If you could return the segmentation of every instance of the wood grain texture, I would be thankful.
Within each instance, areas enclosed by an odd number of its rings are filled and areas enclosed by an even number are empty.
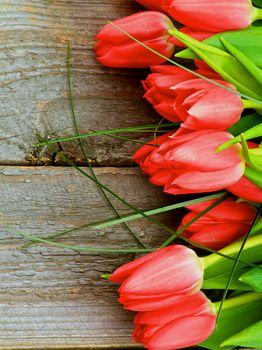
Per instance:
[[[29,233],[42,236],[74,226],[106,218],[112,215],[98,189],[72,168],[54,167],[21,167],[5,166],[0,171],[1,214],[0,245],[0,296],[0,349],[19,349],[82,348],[117,347],[125,349],[134,345],[129,337],[132,331],[132,313],[124,312],[117,302],[117,286],[100,278],[101,274],[111,272],[125,262],[135,258],[133,254],[124,255],[88,253],[47,246],[34,246],[22,251],[16,250],[26,240],[5,229],[5,225]],[[169,204],[173,201],[175,197],[164,195],[158,187],[150,185],[137,169],[123,168],[100,168],[95,171],[100,180],[137,207],[147,209]],[[71,234],[58,241],[68,244],[83,244],[95,247],[138,247],[121,225],[102,230],[87,229]],[[152,247],[166,239],[167,234],[144,219],[133,221],[130,226],[147,246]],[[160,219],[174,227],[180,222],[176,219],[177,213],[164,214]],[[115,200],[115,204],[122,214],[131,211]]]
[[[71,114],[68,102],[66,67],[67,43],[70,42],[72,47],[72,80],[77,116],[81,132],[93,130],[131,126],[158,122],[159,118],[142,96],[140,80],[148,74],[146,70],[109,69],[97,63],[93,49],[95,35],[108,19],[114,19],[131,14],[142,8],[131,0],[109,0],[99,1],[61,0],[57,1],[39,0],[2,0],[0,11],[1,46],[0,61],[0,101],[1,105],[0,118],[0,164],[50,164],[51,154],[34,149],[33,145],[37,142],[37,135],[46,136],[64,136],[74,133]],[[119,166],[131,165],[130,157],[138,145],[106,137],[89,140],[90,158],[96,165]],[[81,162],[81,157],[76,143],[71,143],[63,146],[71,158]],[[146,135],[137,135],[142,141]]]

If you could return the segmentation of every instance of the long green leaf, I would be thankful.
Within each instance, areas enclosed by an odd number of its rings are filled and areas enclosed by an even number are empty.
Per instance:
[[[245,116],[239,119],[239,121],[233,125],[228,129],[228,132],[232,134],[233,136],[237,136],[251,128],[261,123],[261,117],[258,113],[254,113],[247,116]]]
[[[259,322],[254,323],[250,326],[244,329],[240,332],[225,340],[221,345],[222,346],[229,346],[227,345],[233,346],[250,347],[254,349],[262,349],[262,321],[257,321]]]
[[[96,184],[98,187],[106,202],[111,209],[117,216],[119,218],[121,218],[121,216],[118,212],[113,203],[112,203],[105,190],[101,187],[90,161],[89,160],[89,151],[87,147],[88,146],[84,144],[82,138],[81,140],[80,138],[79,143],[81,150],[92,176],[96,180]],[[71,51],[70,44],[68,44],[67,51],[67,66],[68,70],[67,74],[68,80],[68,91],[70,106],[72,115],[73,123],[77,134],[79,137],[79,132],[75,110],[74,105],[72,89],[71,78]],[[136,234],[124,223],[122,225],[123,227],[128,233],[137,243],[139,245],[144,248],[147,248]]]
[[[142,212],[146,215],[150,216],[166,212],[180,208],[190,205],[202,202],[208,200],[220,198],[224,196],[226,192],[221,192],[219,193],[202,197],[174,204]],[[93,226],[93,228],[100,229],[106,228],[112,226],[125,222],[134,220],[145,217],[140,213],[132,213],[124,216],[120,219],[111,218],[103,222]]]
[[[243,132],[242,134],[246,141],[253,138],[256,138],[262,136],[262,123],[260,123],[249,129]],[[217,153],[222,151],[239,142],[241,142],[241,135],[239,135],[235,137],[226,142],[219,146],[216,150]]]
[[[261,84],[262,84],[262,71],[259,67],[255,65],[255,63],[251,60],[240,50],[233,45],[222,36],[221,35],[220,39],[222,43],[225,47],[228,52],[238,60],[248,71],[253,77],[256,80]],[[262,32],[261,30],[261,34],[262,36]],[[261,48],[262,50],[262,45]]]
[[[219,49],[223,49],[223,45],[220,40],[221,35],[230,43],[242,52],[253,62],[258,66],[262,68],[262,27],[256,27],[252,26],[252,27],[241,30],[230,31],[216,34],[213,36],[204,40],[203,43],[205,43]],[[198,56],[190,49],[186,49],[176,54],[176,57],[186,58],[193,59],[198,59]]]
[[[225,289],[229,278],[230,276],[230,272],[226,272],[228,273],[221,274],[213,277],[214,278],[204,279],[204,280],[202,288],[205,289]],[[233,290],[248,291],[254,289],[249,285],[243,282],[246,282],[244,281],[239,281],[239,277],[243,275],[245,271],[246,272],[249,271],[249,268],[239,268],[234,275],[230,285],[228,289]],[[259,270],[262,272],[262,269]]]
[[[262,299],[261,301],[262,295],[261,293],[246,293],[236,297],[227,299],[224,305],[222,314],[218,323],[216,329],[212,335],[208,339],[201,343],[199,345],[209,349],[217,350],[222,348],[223,349],[232,349],[234,345],[230,346],[231,344],[224,347],[222,346],[223,342],[230,337],[236,334],[245,329],[254,323],[260,320],[262,316]],[[214,304],[218,308],[219,302]]]
[[[203,59],[204,61],[227,81],[231,83],[242,93],[253,97],[260,100],[259,101],[262,105],[262,97],[261,86],[252,76],[245,68],[241,63],[236,60],[233,56],[223,50],[219,49],[207,44],[198,41],[183,33],[176,30],[170,30],[169,33],[174,36],[181,41],[195,52],[199,58]]]
[[[260,268],[252,268],[254,269],[250,269],[246,272],[242,274],[239,278],[240,281],[245,283],[249,285],[254,290],[257,292],[262,292],[262,269]],[[260,266],[261,268],[261,265]]]

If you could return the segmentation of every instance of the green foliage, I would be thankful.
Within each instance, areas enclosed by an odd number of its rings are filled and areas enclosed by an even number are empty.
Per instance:
[[[253,268],[242,274],[239,278],[239,280],[250,286],[253,290],[258,292],[262,292],[262,269],[260,268]],[[261,268],[261,265],[260,266]]]
[[[224,346],[231,345],[245,347],[250,347],[256,349],[261,349],[262,347],[262,321],[259,321],[255,323],[229,338],[225,340],[222,344]]]
[[[227,283],[230,276],[230,272],[226,272],[228,273],[221,274],[204,280],[203,285],[203,289],[225,289]],[[248,268],[239,268],[235,273],[229,287],[230,290],[238,290],[247,291],[252,290],[252,287],[247,284],[243,282],[239,281],[239,277],[249,270]]]
[[[221,256],[213,254],[203,258],[205,269],[204,278],[209,279],[214,277],[231,271],[234,264],[232,260],[222,258]],[[262,260],[262,234],[250,237],[246,243],[241,255],[241,261],[249,263],[252,263],[257,261]],[[233,243],[219,251],[221,254],[229,256],[236,258],[238,254],[242,244],[244,240],[240,240],[240,241]],[[243,266],[239,261],[239,266],[243,268]]]
[[[239,135],[228,141],[219,146],[216,150],[216,152],[220,152],[239,142],[241,142],[241,135],[245,138],[243,139],[247,140],[255,138],[260,137],[262,136],[262,123],[260,123],[247,130],[243,132]]]
[[[237,136],[251,128],[261,123],[261,117],[258,113],[254,113],[247,116],[240,118],[238,122],[231,126],[228,130],[232,135]]]
[[[246,29],[226,32],[216,34],[202,42],[207,44],[220,49],[225,49],[220,39],[221,36],[238,49],[242,52],[255,64],[259,67],[262,67],[262,28],[254,26]],[[199,57],[190,49],[186,49],[176,54],[176,57],[187,58],[192,59],[196,59]]]
[[[241,295],[234,298],[228,299],[225,301],[222,311],[221,316],[217,325],[217,327],[213,334],[206,340],[199,345],[207,348],[216,350],[219,349],[231,349],[234,347],[234,343],[232,344],[225,341],[233,335],[237,335],[237,334],[261,319],[262,315],[262,301],[261,303],[262,294],[258,293],[246,293]],[[258,341],[261,335],[257,334],[254,336],[254,340]],[[215,303],[216,308],[219,304]]]

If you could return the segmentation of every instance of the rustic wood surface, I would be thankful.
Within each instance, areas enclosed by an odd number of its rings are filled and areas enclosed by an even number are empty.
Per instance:
[[[1,120],[0,135],[0,164],[7,164],[50,164],[51,154],[34,149],[33,145],[38,141],[38,136],[64,136],[74,133],[70,109],[68,107],[66,63],[67,43],[72,45],[72,79],[76,109],[80,130],[85,131],[140,125],[144,123],[155,123],[160,120],[149,104],[143,101],[140,80],[146,77],[147,70],[108,69],[98,64],[92,48],[95,42],[95,35],[108,19],[112,20],[133,13],[140,8],[133,0],[75,1],[61,0],[57,1],[37,0],[1,0],[0,9],[1,47],[0,62],[0,99],[1,107],[0,116]],[[90,157],[94,165],[113,166],[131,165],[130,158],[137,144],[105,137],[89,140]],[[79,161],[81,156],[74,142],[63,146],[70,157]],[[135,135],[143,140],[145,135]]]
[[[132,328],[132,314],[123,311],[117,300],[117,287],[100,278],[101,274],[110,272],[121,264],[134,258],[133,253],[128,255],[84,253],[56,247],[33,246],[25,250],[17,250],[26,240],[14,233],[14,229],[41,236],[88,222],[113,216],[96,186],[74,170],[64,166],[52,167],[52,152],[34,148],[39,136],[64,136],[74,133],[67,93],[66,57],[68,41],[72,49],[72,80],[77,117],[81,131],[98,130],[159,122],[159,118],[150,106],[143,100],[140,82],[147,74],[147,70],[119,70],[102,67],[97,63],[92,49],[95,35],[108,19],[114,19],[133,13],[141,7],[132,0],[0,0],[1,49],[0,54],[0,141],[0,179],[1,195],[0,218],[1,251],[0,278],[0,349],[33,349],[122,348],[138,347],[130,339]],[[162,194],[161,190],[148,184],[146,178],[136,169],[123,167],[133,165],[129,157],[139,145],[106,137],[88,139],[88,145],[92,164],[106,167],[96,170],[100,180],[140,209],[154,208],[174,201],[173,197]],[[59,241],[68,244],[85,244],[90,246],[121,247],[138,247],[121,225],[103,231],[83,230],[67,236]],[[166,238],[166,234],[145,220],[138,220],[130,225],[145,244],[152,247]],[[62,144],[63,149],[72,160],[81,163],[82,158],[77,143]],[[174,214],[167,214],[161,218],[172,225],[177,224]],[[130,211],[119,202],[113,201],[122,214]],[[135,137],[144,140],[146,136],[140,134]],[[55,164],[62,165],[57,156]],[[32,167],[32,165],[46,165],[43,167]]]
[[[79,252],[57,247],[33,246],[24,250],[16,250],[26,241],[12,231],[16,229],[42,237],[65,229],[114,216],[108,207],[96,186],[74,169],[58,167],[25,167],[3,166],[0,172],[1,202],[1,252],[0,277],[1,281],[0,292],[0,349],[24,349],[80,347],[120,347],[127,348],[133,344],[130,338],[132,330],[132,314],[124,312],[121,306],[117,304],[117,287],[100,277],[103,273],[110,273],[117,267],[133,258],[134,254],[122,255]],[[153,208],[171,203],[173,198],[162,194],[159,188],[149,185],[138,169],[132,168],[100,168],[95,171],[101,182],[108,185],[121,196],[137,207],[145,209]],[[103,230],[86,229],[71,234],[58,241],[67,244],[86,245],[96,247],[110,247],[114,248],[139,247],[121,225]],[[149,248],[166,239],[167,234],[143,218],[129,224],[132,229]],[[174,211],[172,217],[166,214],[159,218],[174,226],[179,222]],[[121,214],[131,212],[123,204],[113,201]]]

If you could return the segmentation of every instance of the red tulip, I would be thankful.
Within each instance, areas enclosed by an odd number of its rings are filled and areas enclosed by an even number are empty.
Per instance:
[[[210,129],[225,130],[238,121],[244,108],[241,98],[237,95],[200,78],[180,68],[166,65],[167,66],[156,66],[152,67],[152,72],[143,83],[144,88],[146,92],[144,96],[162,116],[172,121],[183,121],[181,127],[188,130]],[[224,86],[234,89],[232,85],[222,80],[215,72],[205,69],[198,69],[196,72],[203,75]]]
[[[218,0],[172,0],[161,6],[168,14],[176,20],[191,28],[199,31],[216,32],[220,32],[240,29],[248,27],[254,20],[260,19],[262,15],[261,10],[253,7],[251,0],[224,1]]]
[[[212,249],[217,250],[221,249],[229,244],[245,235],[248,231],[256,215],[256,208],[247,203],[243,202],[236,202],[233,198],[229,198],[209,211],[188,227],[183,233],[183,235],[190,239],[190,240]],[[178,230],[186,224],[213,203],[216,201],[214,200],[211,200],[187,206],[186,208],[192,211],[186,215],[185,215]]]
[[[213,310],[210,302],[202,292],[199,292],[193,296],[188,297],[181,302],[176,303],[167,308],[146,312],[141,312],[136,315],[134,322],[136,325],[133,335],[133,339],[137,342],[144,343],[147,349],[152,350],[172,350],[192,346],[206,339],[214,331],[216,320],[216,316]]]
[[[139,164],[143,171],[150,175],[150,181],[155,184],[165,186],[164,191],[173,194],[179,194],[194,193],[216,191],[225,188],[234,184],[242,177],[244,171],[245,165],[241,155],[241,145],[237,144],[219,153],[215,153],[216,148],[224,142],[233,138],[228,132],[224,132],[206,129],[179,136],[167,134],[151,142],[159,143],[160,147],[147,146],[143,146],[134,154],[133,159]]]
[[[151,10],[162,11],[162,5],[164,5],[165,1],[166,0],[135,0],[139,3],[147,8]]]
[[[150,51],[134,41],[125,34],[110,24],[106,24],[96,37],[97,41],[95,48],[98,61],[106,66],[118,68],[143,68],[151,66],[149,65],[161,64],[166,61],[166,60],[151,52]],[[151,11],[145,11],[128,16],[115,21],[113,23],[134,37],[158,52],[167,57],[171,57],[174,52],[174,45],[168,42],[170,36],[168,32],[169,29],[173,29],[174,27],[170,19],[165,15],[163,13]]]
[[[114,282],[122,283],[118,291],[120,294],[119,302],[124,304],[125,308],[136,311],[145,311],[154,310],[169,306],[175,302],[183,300],[187,296],[198,292],[201,288],[203,275],[203,267],[201,261],[193,250],[181,245],[173,245],[153,252],[123,266],[116,270],[109,279]]]
[[[255,202],[262,202],[262,189],[253,183],[247,178],[244,176],[242,176],[239,181],[238,181],[234,184],[227,187],[226,189],[230,192],[237,196],[246,200],[252,201]]]

